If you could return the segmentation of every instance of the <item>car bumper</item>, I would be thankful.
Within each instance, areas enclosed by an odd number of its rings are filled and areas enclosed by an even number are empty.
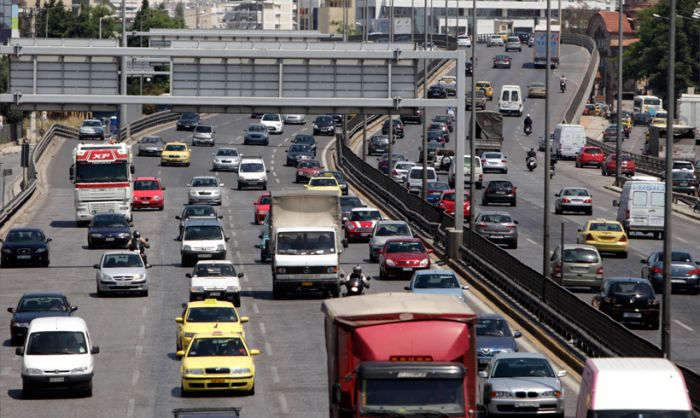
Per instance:
[[[422,267],[385,267],[385,271],[387,275],[395,277],[411,277],[415,271],[421,270],[425,270],[430,268],[429,264],[428,266]]]
[[[192,130],[195,128],[196,124],[184,123],[185,124],[177,123],[176,125],[177,129],[181,129]]]
[[[126,281],[118,283],[112,282],[101,281],[97,281],[97,287],[100,292],[125,293],[130,292],[142,292],[148,290],[148,280],[143,280],[141,281]]]
[[[189,196],[188,200],[189,204],[201,203],[204,204],[221,204],[222,199],[221,195],[215,196],[212,195],[208,196]]]
[[[191,251],[181,251],[181,256],[183,257],[195,259],[199,260],[200,259],[225,259],[226,255],[226,250],[222,251],[205,252]]]
[[[562,211],[575,212],[586,212],[590,210],[592,210],[592,205],[588,204],[560,204],[560,208]]]
[[[93,377],[93,373],[89,373],[87,374],[74,374],[52,375],[26,375],[22,374],[22,378],[23,382],[30,385],[35,389],[51,390],[64,389],[73,389],[90,387]]]
[[[48,253],[36,254],[28,255],[29,258],[18,258],[26,255],[10,254],[3,254],[0,260],[0,264],[5,265],[13,264],[14,265],[29,265],[37,263],[41,264],[47,262],[49,258]]]
[[[162,150],[158,149],[151,149],[145,148],[143,149],[139,149],[138,152],[139,155],[158,156],[160,156]]]
[[[583,244],[591,245],[595,247],[599,252],[605,252],[626,253],[628,250],[628,242],[608,242],[588,241],[584,241]]]
[[[212,138],[196,138],[196,137],[192,139],[192,143],[193,145],[197,145],[202,144],[212,146],[215,144],[215,140]]]
[[[314,275],[319,277],[299,277],[303,275],[277,275],[273,277],[273,282],[275,287],[282,291],[295,291],[293,292],[306,291],[315,292],[328,290],[329,289],[338,289],[339,285],[339,281],[336,274],[326,274],[322,275]]]
[[[268,212],[261,213],[257,212],[256,212],[255,216],[256,222],[261,223],[263,222],[268,213]]]
[[[603,161],[591,160],[582,160],[578,163],[582,166],[589,166],[591,165],[600,167],[603,163]]]
[[[555,281],[566,287],[594,287],[599,288],[602,283],[603,279],[602,277],[589,276],[583,275],[581,276],[569,274],[565,274],[563,279],[559,276],[555,277]]]
[[[498,242],[502,241],[505,242],[517,241],[518,237],[517,233],[503,233],[483,231],[477,231],[486,238],[491,241]]]
[[[80,140],[85,139],[96,138],[103,139],[105,138],[105,134],[101,132],[102,133],[79,133],[79,138]]]
[[[320,128],[314,128],[313,131],[314,134],[319,134],[334,135],[335,133],[335,127],[324,127]]]
[[[484,196],[484,200],[488,202],[499,203],[509,203],[515,201],[515,195],[504,195],[490,194]]]
[[[189,159],[177,158],[161,158],[161,164],[164,165],[172,164],[176,165],[183,164],[187,164],[191,163]]]
[[[349,231],[351,230],[346,230],[346,234],[348,238],[348,239],[357,240],[369,240],[371,237],[372,233],[371,229],[369,230],[357,230]]]
[[[245,144],[254,145],[267,145],[269,142],[269,138],[259,138],[255,137],[257,138],[245,138],[244,141]]]
[[[695,186],[673,186],[672,189],[673,192],[694,194],[695,192]]]
[[[282,133],[282,129],[283,128],[270,125],[268,125],[266,126],[269,133],[272,133],[277,134]]]
[[[162,199],[158,201],[153,200],[149,199],[150,200],[134,200],[132,203],[132,209],[147,209],[151,208],[162,209],[164,206],[164,200]]]
[[[190,293],[191,297],[190,299],[199,301],[211,298],[214,298],[218,300],[223,300],[231,302],[235,300],[240,296],[240,292],[228,292],[221,290],[207,290],[203,292]]]
[[[238,185],[241,187],[265,187],[268,181],[264,180],[240,180],[239,178]]]
[[[213,163],[211,167],[215,170],[230,171],[237,171],[239,167],[239,163]]]
[[[696,278],[678,277],[672,277],[671,282],[672,290],[678,290],[683,291],[696,290],[700,288],[700,279]],[[652,275],[650,280],[653,286],[657,290],[662,291],[664,284],[664,279],[662,275]]]
[[[92,246],[98,247],[119,248],[125,248],[130,239],[130,237],[125,238],[107,237],[99,237],[101,238],[90,237],[89,241]]]
[[[290,119],[285,119],[284,122],[286,124],[300,124],[302,125],[306,123],[306,121],[305,119],[301,119],[294,118]]]
[[[217,377],[213,376],[209,377],[182,377],[182,382],[181,380],[183,390],[190,392],[201,391],[210,391],[223,390],[227,391],[231,390],[248,391],[252,390],[254,386],[254,376],[250,375],[251,376],[237,377]]]
[[[485,172],[489,171],[504,172],[508,170],[508,166],[504,164],[488,164],[488,163],[482,166],[482,170]]]
[[[602,307],[601,311],[609,316],[619,322],[632,323],[646,323],[658,321],[660,312],[658,308],[654,309],[624,309],[612,307]]]
[[[516,399],[491,399],[488,405],[488,413],[491,414],[541,415],[548,414],[564,414],[564,400],[560,398],[525,399],[514,398]]]

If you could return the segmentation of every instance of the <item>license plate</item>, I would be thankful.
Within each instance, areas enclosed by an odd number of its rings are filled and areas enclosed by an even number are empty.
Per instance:
[[[689,184],[686,182],[682,182],[681,181],[680,186],[686,186]]]
[[[221,296],[221,292],[210,292],[210,296],[215,296],[213,297],[220,296]]]
[[[673,279],[672,278],[671,283],[677,283],[684,284],[685,282],[685,280],[681,279]]]
[[[204,253],[206,254],[199,254],[199,258],[211,258],[212,256],[212,254]]]
[[[405,267],[401,270],[408,272],[408,271],[412,271],[413,269],[409,267]]]
[[[371,235],[368,233],[360,233],[359,235],[362,237],[368,237]]]
[[[501,235],[491,235],[491,237],[489,238],[495,239],[499,239],[504,237]]]
[[[58,382],[64,382],[65,380],[65,378],[63,377],[50,377],[49,380],[49,382],[55,383]]]
[[[500,195],[504,195],[507,193],[504,191],[496,191],[496,194]]]
[[[126,281],[119,281],[121,282],[116,282],[116,285],[119,286],[126,286],[130,285],[130,282]]]
[[[641,318],[642,316],[642,314],[640,313],[626,312],[624,313],[623,314],[623,318]]]
[[[305,287],[309,287],[313,286],[313,282],[307,281],[303,282],[302,281],[302,286]]]
[[[539,405],[528,402],[516,402],[515,405],[516,408],[529,407],[539,407],[537,406]]]
[[[29,255],[19,255],[18,254],[17,259],[29,259],[32,257]]]
[[[211,383],[226,383],[226,380],[224,379],[213,379],[212,378]]]
[[[115,241],[115,238],[113,237],[109,237],[105,238],[105,241],[107,242],[111,242]]]

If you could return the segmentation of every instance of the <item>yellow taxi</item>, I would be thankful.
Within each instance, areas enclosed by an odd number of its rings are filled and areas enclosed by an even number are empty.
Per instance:
[[[161,166],[170,165],[181,165],[190,166],[190,150],[186,143],[177,141],[175,141],[166,143],[161,154]]]
[[[308,190],[319,190],[334,191],[338,193],[338,197],[342,195],[341,188],[337,180],[331,175],[327,175],[329,176],[315,177],[310,178],[308,183],[304,187]]]
[[[490,81],[478,81],[475,83],[476,89],[480,89],[484,91],[484,93],[488,100],[493,100],[493,87]]]
[[[578,229],[577,243],[591,245],[595,247],[600,252],[607,252],[616,253],[626,259],[628,253],[629,241],[627,236],[621,223],[617,221],[613,221],[602,219],[588,221],[583,228]]]
[[[176,341],[177,350],[181,350],[189,346],[190,341],[195,334],[216,331],[230,332],[240,334],[243,338],[245,335],[242,324],[248,322],[249,318],[245,316],[239,316],[237,311],[231,302],[221,301],[214,299],[206,299],[202,301],[191,302],[187,304],[181,317],[177,317],[175,321],[178,325]]]
[[[232,390],[244,392],[249,395],[253,395],[255,391],[255,367],[253,357],[261,352],[256,349],[249,349],[243,338],[239,334],[219,331],[208,333],[196,334],[185,350],[178,351],[177,355],[181,357],[181,393],[184,398],[192,392]]]

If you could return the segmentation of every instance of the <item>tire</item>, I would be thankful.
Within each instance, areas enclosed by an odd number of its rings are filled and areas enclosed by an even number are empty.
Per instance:
[[[339,285],[335,285],[337,286],[333,286],[329,291],[333,299],[334,298],[338,298],[340,295],[340,289]]]
[[[516,241],[510,243],[509,248],[513,249],[517,249],[518,247],[518,242]]]
[[[103,297],[105,296],[105,292],[99,289],[99,286],[96,291],[97,296],[99,297]]]
[[[377,261],[377,257],[373,256],[372,252],[371,251],[370,249],[369,256],[369,261],[371,262],[375,262]]]
[[[238,191],[242,190],[242,186],[240,182],[237,184],[237,190],[240,190]]]
[[[486,200],[482,199],[481,205],[484,206],[488,206],[488,204]]]
[[[240,294],[238,294],[234,296],[233,301],[234,306],[238,308],[239,307],[241,306],[241,298]]]
[[[561,209],[555,206],[555,214],[560,214],[562,213]]]
[[[620,254],[620,256],[621,258],[626,259],[628,258],[628,252],[626,251]]]
[[[191,396],[191,393],[188,392],[184,390],[184,388],[181,383],[181,397],[183,398],[187,398]]]
[[[93,386],[91,382],[84,390],[83,388],[83,396],[86,397],[92,397],[93,395]]]
[[[387,275],[381,267],[380,266],[379,273],[379,278],[382,280],[386,280],[388,276]]]
[[[22,386],[22,397],[25,399],[31,399],[35,396],[35,392],[33,387],[30,384],[23,381]]]
[[[591,216],[593,211],[594,210],[590,209],[585,211],[586,215]]]
[[[512,207],[516,207],[517,203],[515,200],[511,202],[510,205]]]
[[[189,257],[183,256],[181,256],[181,265],[184,267],[188,267],[190,263],[189,262]]]
[[[11,336],[10,343],[11,346],[18,346],[22,345],[23,341],[19,338],[15,336]]]
[[[246,395],[249,396],[254,396],[255,394],[255,386],[253,383],[253,387],[250,390],[245,392]]]
[[[265,190],[263,191],[267,190],[267,183],[264,183],[262,187],[262,190]]]
[[[196,299],[195,295],[191,292],[189,294],[189,298],[188,298],[190,302],[192,302],[196,300]]]
[[[273,287],[272,289],[273,295],[273,299],[278,300],[279,300],[283,299],[284,293],[280,288],[273,283]]]
[[[658,330],[659,328],[659,321],[658,319],[649,323],[649,328],[653,330]]]
[[[140,296],[144,297],[148,297],[149,293],[148,289],[140,292]]]

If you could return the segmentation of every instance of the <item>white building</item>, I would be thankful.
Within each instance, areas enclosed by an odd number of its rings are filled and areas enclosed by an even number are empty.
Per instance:
[[[261,30],[290,30],[295,29],[295,3],[291,0],[243,0],[228,9],[224,17],[224,23],[228,29],[237,30],[248,30],[252,29]]]

